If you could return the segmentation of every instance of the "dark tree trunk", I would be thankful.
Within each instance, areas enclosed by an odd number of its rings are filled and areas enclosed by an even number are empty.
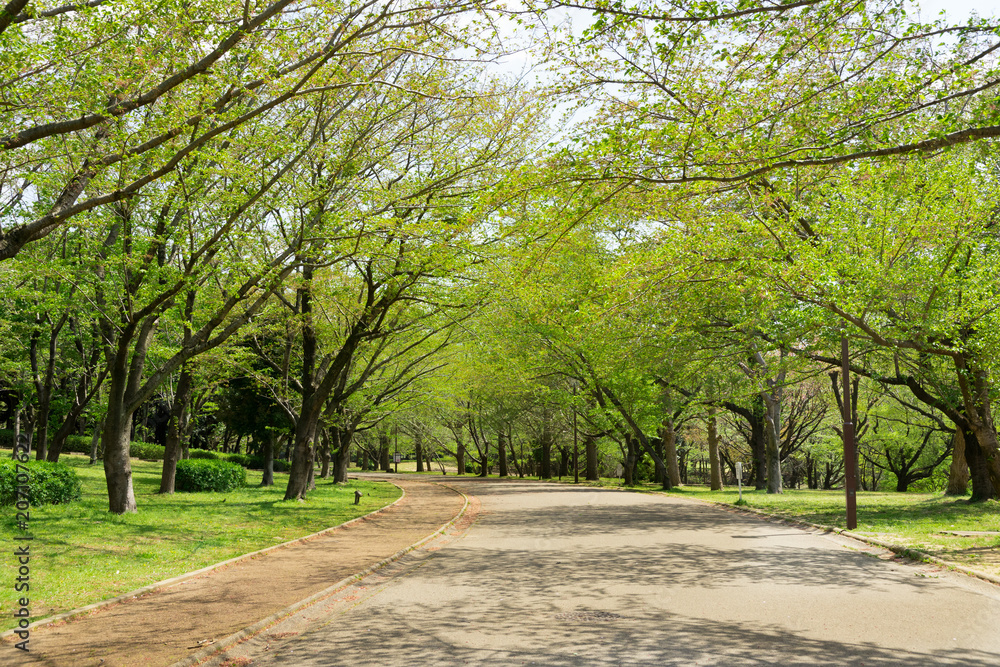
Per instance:
[[[416,463],[416,472],[424,472],[424,455],[423,448],[422,435],[419,426],[415,429],[414,436],[414,443]]]
[[[183,364],[170,414],[159,492],[163,494],[170,494],[175,492],[175,480],[177,463],[180,458],[182,436],[184,432],[185,417],[192,390],[192,375],[188,364]]]
[[[504,478],[509,476],[507,456],[507,450],[505,442],[504,427],[501,425],[498,430],[498,459],[499,477]]]
[[[389,448],[390,439],[388,433],[383,433],[379,435],[380,449],[380,469],[384,472],[392,472],[393,469],[391,465],[390,452],[390,446]]]
[[[321,433],[321,440],[322,446],[320,451],[321,465],[321,471],[320,478],[325,479],[330,477],[331,452],[332,446],[330,433],[327,429],[323,429]],[[337,432],[337,428],[329,430]]]
[[[350,462],[350,457],[352,434],[337,428],[332,429],[333,443],[335,447],[333,451],[333,474],[335,483],[346,483],[348,478],[348,470]]]
[[[594,436],[587,435],[584,439],[585,446],[586,466],[586,480],[591,481],[599,481],[598,466],[597,440]]]
[[[551,460],[552,436],[550,430],[549,420],[547,411],[543,411],[543,423],[540,441],[541,457],[540,463],[541,469],[540,477],[544,479],[552,479]]]
[[[634,478],[635,454],[635,448],[633,444],[633,440],[631,436],[627,436],[625,441],[626,447],[625,456],[623,464],[623,483],[627,486],[634,486],[635,482]]]
[[[263,445],[263,469],[261,487],[272,486],[274,483],[274,457],[275,445],[277,437],[275,433],[269,430],[265,437]]]
[[[464,441],[460,439],[456,439],[456,461],[459,475],[464,475],[466,472],[465,464],[466,452]]]

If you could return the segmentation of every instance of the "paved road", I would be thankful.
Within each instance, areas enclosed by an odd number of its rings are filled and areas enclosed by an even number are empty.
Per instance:
[[[991,667],[1000,666],[1000,588],[925,566],[888,561],[846,539],[770,523],[681,499],[534,483],[466,480],[459,486],[482,501],[478,520],[462,535],[413,558],[411,563],[343,598],[350,601],[324,614],[317,612],[289,633],[275,627],[266,648],[257,645],[253,666],[318,665],[384,666],[389,665],[833,665],[953,665]]]
[[[69,622],[36,628],[31,635],[31,652],[25,655],[8,644],[0,645],[0,667],[8,665],[39,667],[164,667],[190,655],[206,644],[230,635],[323,590],[435,532],[461,511],[465,500],[456,492],[413,476],[395,480],[407,493],[400,502],[373,516],[302,543],[292,545],[200,575],[151,594],[102,609]]]

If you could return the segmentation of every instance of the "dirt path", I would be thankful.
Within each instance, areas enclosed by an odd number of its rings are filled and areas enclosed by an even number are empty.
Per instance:
[[[482,503],[477,522],[407,556],[326,602],[283,622],[204,667],[248,665],[255,667],[436,667],[440,665],[546,665],[550,667],[623,667],[657,665],[880,667],[900,666],[997,667],[1000,661],[1000,588],[935,566],[894,560],[892,554],[843,537],[769,522],[682,499],[560,485],[463,479],[453,483]]]
[[[154,667],[170,665],[202,649],[208,642],[217,641],[325,589],[437,531],[460,512],[465,502],[461,495],[445,487],[418,479],[392,478],[405,492],[405,497],[395,505],[374,516],[332,533],[206,574],[153,593],[63,623],[37,628],[31,633],[31,651],[27,656],[8,644],[0,646],[0,665],[17,665],[55,667],[129,667],[135,665]]]

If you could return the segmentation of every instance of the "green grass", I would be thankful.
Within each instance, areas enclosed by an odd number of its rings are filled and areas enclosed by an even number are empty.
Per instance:
[[[30,508],[31,548],[30,598],[33,620],[116,596],[148,584],[325,529],[370,512],[396,500],[401,492],[391,484],[355,481],[339,486],[317,477],[317,487],[304,502],[282,500],[288,475],[275,472],[275,487],[249,487],[225,493],[177,493],[163,497],[157,494],[162,463],[133,460],[133,480],[139,512],[120,516],[109,514],[103,466],[89,466],[87,456],[63,455],[60,460],[74,467],[83,483],[83,500],[66,505]],[[16,597],[13,587],[16,570],[13,556],[8,552],[0,561],[3,583],[2,607],[9,608]],[[8,507],[0,521],[3,544],[10,546],[16,531],[14,508]],[[0,631],[15,626],[8,613],[0,621]],[[364,494],[358,507],[353,504],[355,488]],[[260,472],[249,472],[250,483],[259,483]]]
[[[935,556],[994,574],[1000,574],[1000,535],[969,537],[948,536],[944,531],[1000,531],[1000,502],[969,503],[967,499],[947,497],[937,493],[857,492],[858,526],[854,532],[923,551]],[[802,520],[817,524],[846,528],[845,496],[843,490],[786,490],[781,494],[769,494],[744,487],[743,498],[747,507],[779,516]],[[729,487],[716,493],[703,486],[681,486],[666,494],[735,505],[739,496],[737,489]],[[603,478],[598,482],[587,482],[590,486],[621,487],[621,480]],[[659,491],[659,485],[641,484],[636,490],[652,492]]]

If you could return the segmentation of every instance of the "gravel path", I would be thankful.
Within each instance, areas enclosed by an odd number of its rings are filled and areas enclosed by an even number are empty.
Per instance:
[[[764,521],[687,500],[623,492],[514,481],[446,479],[482,502],[477,521],[410,555],[354,587],[339,598],[277,626],[226,655],[229,665],[280,666],[580,665],[595,666],[628,665],[946,665],[983,667],[1000,665],[1000,587],[928,566],[894,560],[891,554],[847,539]]]
[[[466,502],[460,494],[440,485],[427,483],[418,478],[391,478],[405,490],[405,497],[397,504],[372,517],[301,544],[294,545],[193,578],[163,590],[99,610],[87,616],[32,630],[30,653],[26,655],[7,644],[0,646],[0,665],[24,665],[52,667],[129,667],[135,665],[154,667],[170,665],[205,647],[324,589],[413,544],[442,527],[459,513]]]

